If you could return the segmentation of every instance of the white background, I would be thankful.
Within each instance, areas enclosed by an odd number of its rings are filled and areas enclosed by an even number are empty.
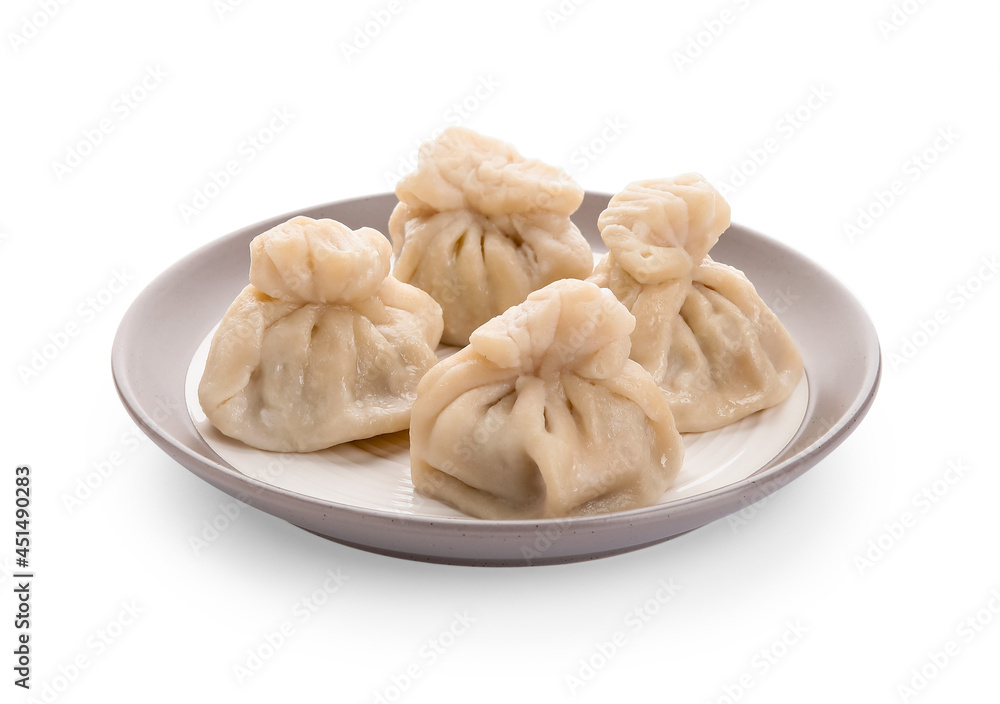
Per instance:
[[[247,0],[230,9],[208,0],[162,3],[7,0],[1,13],[0,276],[4,291],[0,554],[13,567],[13,469],[22,462],[33,467],[33,688],[30,695],[12,685],[14,587],[5,575],[0,601],[2,701],[376,701],[380,694],[404,702],[657,700],[681,702],[993,701],[1000,648],[1000,578],[996,466],[998,276],[982,262],[998,254],[995,225],[1000,7],[987,1],[806,3],[789,1],[479,3],[437,0],[349,3]],[[724,520],[657,547],[594,562],[546,568],[484,569],[426,565],[373,555],[331,543],[250,508],[198,553],[192,544],[230,499],[194,477],[137,433],[115,395],[108,364],[114,331],[132,299],[169,264],[219,236],[267,217],[323,202],[389,190],[418,143],[454,121],[514,143],[522,153],[564,166],[589,190],[615,191],[631,180],[697,170],[728,191],[734,220],[793,246],[832,272],[858,296],[877,325],[886,361],[879,398],[860,428],[826,460],[735,522]],[[193,216],[180,210],[232,159],[240,172]],[[293,630],[252,676],[240,679],[236,670],[287,621]],[[75,333],[37,375],[24,375],[24,365],[70,325]],[[329,569],[348,579],[314,614],[301,601],[322,588]],[[434,661],[427,654],[458,613],[474,620]],[[268,126],[275,110],[287,116],[269,144],[260,150],[242,143]],[[667,604],[655,602],[670,581],[679,589]],[[98,487],[78,500],[87,477]]]

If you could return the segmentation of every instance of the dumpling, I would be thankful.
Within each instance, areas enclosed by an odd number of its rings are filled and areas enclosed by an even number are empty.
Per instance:
[[[274,451],[310,451],[407,428],[418,381],[437,361],[435,352],[443,327],[440,307],[429,295],[390,276],[391,250],[388,240],[376,230],[364,228],[354,231],[337,221],[298,216],[256,237],[251,244],[250,284],[236,297],[215,333],[198,391],[200,403],[210,422],[224,434],[257,448]]]
[[[591,281],[610,289],[638,320],[632,336],[631,357],[647,369],[666,394],[680,433],[713,430],[784,401],[803,375],[802,359],[790,335],[741,271],[712,260],[707,254],[730,224],[730,208],[722,196],[698,174],[687,174],[671,179],[635,182],[613,197],[597,223],[609,252],[596,268]]]
[[[435,366],[420,383],[411,421],[411,475],[415,487],[420,494],[444,501],[473,516],[491,519],[534,519],[606,513],[653,505],[677,476],[685,451],[665,398],[647,371],[628,358],[634,319],[609,291],[588,282],[569,279],[557,281],[529,295],[526,301],[484,324],[472,334],[469,346]]]
[[[420,148],[417,170],[400,181],[395,191],[399,200],[388,225],[397,259],[393,275],[430,293],[444,310],[444,344],[466,346],[472,331],[511,306],[521,303],[530,292],[561,278],[586,278],[593,271],[593,257],[589,244],[569,218],[582,204],[583,191],[564,171],[536,160],[525,159],[509,144],[454,126]]]

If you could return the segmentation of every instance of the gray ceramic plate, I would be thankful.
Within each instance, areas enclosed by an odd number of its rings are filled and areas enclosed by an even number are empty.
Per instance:
[[[185,407],[185,377],[196,349],[247,281],[250,239],[296,214],[337,219],[351,227],[372,226],[384,232],[396,198],[390,193],[327,204],[288,214],[241,229],[198,250],[164,272],[138,296],[122,320],[112,352],[112,370],[119,395],[132,418],[153,441],[180,464],[214,486],[255,507],[337,542],[392,556],[446,563],[493,566],[562,563],[608,556],[652,545],[699,527],[741,509],[780,488],[825,457],[848,436],[870,407],[878,386],[881,364],[878,340],[870,320],[856,299],[829,274],[788,247],[734,224],[712,250],[713,258],[743,269],[767,303],[772,304],[800,347],[809,379],[809,403],[801,428],[784,450],[750,478],[702,494],[643,509],[602,516],[543,521],[490,521],[468,518],[437,518],[347,505],[281,489],[236,471],[205,444]],[[597,252],[605,250],[596,230],[597,218],[611,196],[589,192],[574,219]],[[780,291],[795,295],[794,305],[782,306]]]

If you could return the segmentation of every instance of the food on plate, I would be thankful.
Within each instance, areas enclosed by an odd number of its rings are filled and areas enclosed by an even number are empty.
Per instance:
[[[421,147],[417,170],[402,179],[395,190],[399,201],[388,224],[397,259],[393,275],[430,293],[443,308],[445,344],[465,346],[473,330],[511,306],[522,303],[530,292],[561,278],[586,278],[594,269],[591,248],[569,217],[582,203],[583,191],[563,170],[520,155],[511,145],[455,126]]]
[[[225,314],[213,338],[197,395],[210,423],[226,435],[263,450],[305,452],[407,428],[418,381],[437,361],[435,353],[443,328],[441,308],[427,293],[389,276],[392,246],[382,234],[370,228],[353,229],[333,220],[299,216],[258,235],[251,243],[250,284],[238,295]]]
[[[551,283],[473,332],[469,346],[435,366],[420,382],[410,428],[411,474],[417,492],[450,504],[471,515],[491,519],[533,519],[606,513],[651,505],[657,501],[677,475],[685,452],[665,397],[648,372],[629,358],[630,339],[636,320],[611,292],[586,281],[567,279]]]
[[[730,208],[722,196],[698,174],[686,174],[676,178],[635,182],[613,197],[597,223],[609,253],[600,261],[590,280],[611,290],[636,318],[630,357],[648,370],[665,393],[680,432],[699,432],[718,428],[786,400],[804,374],[800,353],[789,334],[741,271],[712,260],[707,254],[730,224]]]

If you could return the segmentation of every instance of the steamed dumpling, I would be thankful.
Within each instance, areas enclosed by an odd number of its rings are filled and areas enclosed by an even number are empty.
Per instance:
[[[676,178],[632,183],[613,198],[597,222],[609,252],[597,267],[591,280],[610,289],[637,319],[630,356],[648,370],[666,394],[680,432],[696,432],[716,429],[786,400],[803,374],[802,360],[792,338],[741,271],[708,258],[709,251],[730,224],[730,208],[721,195],[698,174],[686,174]]]
[[[418,169],[402,179],[395,190],[400,202],[391,215],[389,229],[397,259],[394,276],[429,293],[443,308],[444,324],[443,343],[461,346],[466,345],[473,330],[511,306],[521,303],[530,292],[561,278],[586,278],[594,269],[590,246],[569,217],[582,203],[583,191],[564,171],[536,160],[525,159],[511,145],[455,126],[420,148]]]
[[[677,475],[685,451],[665,398],[647,371],[628,358],[634,319],[609,291],[586,281],[560,280],[529,295],[526,301],[484,324],[472,334],[469,346],[437,365],[421,381],[411,423],[411,475],[417,491],[450,504],[473,516],[492,519],[533,519],[606,513],[651,505],[657,501]]]
[[[437,362],[435,352],[443,327],[440,307],[428,294],[389,276],[391,249],[387,238],[367,227],[354,231],[337,221],[298,216],[256,237],[251,244],[250,284],[236,297],[215,333],[198,391],[200,403],[210,422],[224,434],[257,448],[274,451],[310,451],[407,428],[418,380]]]

